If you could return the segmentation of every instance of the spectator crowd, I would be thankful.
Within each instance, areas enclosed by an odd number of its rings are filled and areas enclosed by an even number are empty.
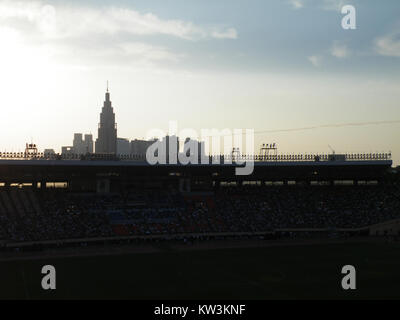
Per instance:
[[[132,190],[124,194],[110,194],[106,195],[75,193],[59,190],[36,192],[29,190],[0,191],[0,241],[9,241],[14,242],[141,235],[234,232],[265,232],[279,229],[318,228],[360,228],[400,217],[400,191],[397,185],[377,185],[375,186],[261,186],[222,187],[214,192],[184,195],[176,191]]]

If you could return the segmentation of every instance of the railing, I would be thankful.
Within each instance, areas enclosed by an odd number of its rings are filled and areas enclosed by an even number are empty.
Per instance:
[[[354,153],[337,155],[331,154],[289,154],[267,155],[230,155],[208,156],[204,157],[211,163],[224,162],[255,161],[287,162],[324,161],[364,161],[391,160],[392,156],[390,152],[388,153],[362,153],[352,154]],[[146,161],[146,156],[141,154],[133,155],[98,154],[94,153],[90,154],[56,154],[12,152],[0,152],[0,159],[13,160],[103,160],[126,161]],[[199,156],[199,163],[201,163],[200,158]]]

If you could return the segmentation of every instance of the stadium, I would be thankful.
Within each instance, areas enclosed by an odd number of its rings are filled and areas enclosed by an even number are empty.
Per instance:
[[[400,119],[400,46],[399,1],[389,0],[379,6],[372,0],[341,0],[229,1],[59,0],[0,0],[0,88],[1,92],[0,159],[0,300],[116,299],[151,300],[146,315],[161,319],[176,316],[153,311],[169,301],[172,308],[212,300],[218,305],[251,305],[251,300],[374,299],[400,299],[400,145],[398,140]],[[141,301],[129,307],[129,315],[137,315],[135,307],[147,305]],[[271,312],[267,304],[259,305],[263,316]],[[292,309],[298,315],[299,308],[280,308],[281,315]]]
[[[254,155],[254,172],[247,176],[235,176],[236,163],[213,165],[148,165],[144,159],[102,158],[90,159],[78,156],[67,159],[48,157],[42,154],[31,156],[6,154],[0,161],[0,215],[1,261],[5,286],[2,292],[4,298],[204,298],[254,298],[257,291],[259,298],[296,298],[300,293],[286,277],[298,276],[309,263],[315,263],[319,271],[313,274],[333,287],[327,291],[326,298],[338,298],[343,294],[330,277],[339,276],[337,271],[329,277],[322,276],[325,263],[317,258],[327,254],[326,250],[340,262],[344,256],[363,264],[378,255],[386,254],[384,261],[390,261],[390,269],[374,270],[367,263],[366,278],[378,275],[392,278],[397,259],[393,255],[400,246],[396,241],[400,234],[400,197],[399,172],[392,168],[389,154],[343,155],[336,157],[326,155],[304,156],[283,155],[270,159]],[[40,275],[36,270],[43,261],[51,261],[62,268],[69,268],[58,282],[62,288],[52,295],[35,288],[33,284]],[[221,277],[219,284],[206,294],[199,283],[185,287],[185,283],[204,271],[203,277]],[[244,280],[252,277],[253,267],[243,266],[238,257],[259,265],[259,277],[276,287],[276,292],[270,292],[255,280]],[[137,268],[149,282],[144,292],[140,279],[128,280],[130,272]],[[231,268],[233,274],[238,266],[242,267],[231,284],[220,271]],[[292,260],[299,259],[296,270],[277,271],[288,268],[284,261],[289,255]],[[79,288],[75,279],[82,277],[93,283],[88,290]],[[118,273],[115,284],[101,274],[109,271]],[[358,293],[362,297],[375,297],[376,291],[367,289]],[[155,283],[163,273],[165,287]],[[174,282],[175,292],[168,292],[169,280]],[[394,291],[387,290],[388,297],[398,297]],[[237,286],[246,288],[229,294],[229,290],[237,290]],[[96,270],[90,269],[97,263],[101,264]],[[154,270],[156,265],[163,266],[161,270]],[[306,263],[303,259],[308,256],[310,261]],[[21,284],[15,287],[13,280]],[[154,278],[154,271],[160,276]]]

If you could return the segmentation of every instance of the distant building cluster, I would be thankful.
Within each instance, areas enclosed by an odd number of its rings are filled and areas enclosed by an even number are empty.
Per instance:
[[[84,155],[93,153],[100,154],[111,154],[125,156],[145,157],[148,147],[152,145],[158,139],[144,140],[135,139],[130,141],[129,139],[123,138],[117,136],[117,125],[115,121],[115,115],[110,98],[110,94],[108,88],[105,94],[105,100],[100,115],[100,121],[98,125],[98,137],[94,143],[92,134],[75,133],[72,146],[62,146],[61,153],[64,155],[74,154],[75,155]],[[163,142],[167,141],[167,155],[169,152],[168,147],[171,139],[176,139],[177,154],[179,151],[179,139],[175,136],[168,136],[163,138]],[[198,143],[200,148],[204,149],[204,143],[195,141],[196,145]],[[46,149],[47,153],[53,154],[54,150],[50,149]],[[191,139],[187,138],[185,143]]]
[[[62,154],[83,154],[92,153],[94,152],[93,147],[93,138],[92,134],[85,134],[83,139],[82,134],[83,133],[75,133],[74,135],[73,146],[63,146],[62,149]]]

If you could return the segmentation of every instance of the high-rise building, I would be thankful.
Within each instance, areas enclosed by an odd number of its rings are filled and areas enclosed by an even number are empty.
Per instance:
[[[75,152],[80,154],[81,152],[83,139],[82,138],[82,133],[74,133],[73,145],[74,149]]]
[[[93,153],[93,139],[91,134],[85,134],[84,137],[84,141],[82,138],[82,133],[75,133],[74,136],[73,144],[73,148],[71,150],[72,153],[79,155],[90,153]]]
[[[147,148],[155,142],[157,141],[156,139],[150,140],[141,140],[135,139],[130,142],[130,154],[135,156],[145,158],[146,156],[146,154]]]
[[[130,143],[128,139],[122,138],[117,138],[117,154],[120,155],[129,155],[130,153]]]
[[[93,138],[92,134],[85,134],[84,137],[84,144],[87,152],[89,153],[93,153]]]
[[[116,154],[117,150],[117,126],[115,122],[115,116],[112,105],[110,99],[110,94],[107,87],[104,104],[102,110],[100,114],[100,122],[98,126],[98,137],[95,143],[95,152],[98,153]]]

